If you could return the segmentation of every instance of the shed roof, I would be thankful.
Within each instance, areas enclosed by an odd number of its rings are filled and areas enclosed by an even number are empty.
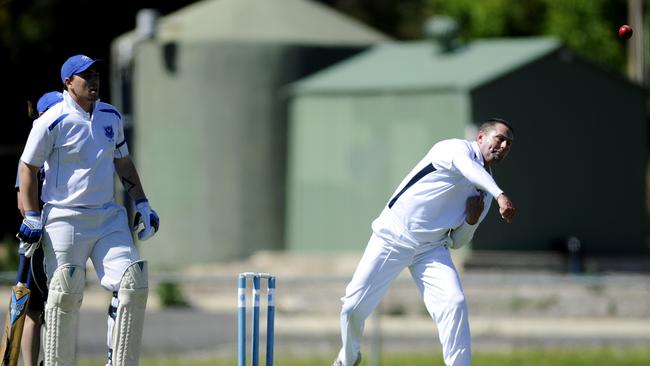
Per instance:
[[[163,41],[185,40],[194,41],[206,41],[213,40],[278,42],[294,44],[305,44],[366,45],[388,40],[390,38],[354,19],[336,11],[327,6],[308,0],[205,0],[187,6],[173,13],[159,19],[157,38]],[[122,39],[135,37],[135,32],[131,31],[118,37]]]
[[[561,43],[558,39],[549,37],[533,37],[535,38],[483,39],[474,41],[448,52],[441,52],[440,46],[428,40],[405,42],[391,42],[378,45],[358,55],[295,83],[292,87],[293,93],[324,93],[340,91],[361,92],[375,92],[401,90],[472,89],[561,48]]]

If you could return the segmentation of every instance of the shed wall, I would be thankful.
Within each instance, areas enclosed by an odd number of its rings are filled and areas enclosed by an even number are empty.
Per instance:
[[[374,94],[298,95],[292,102],[290,109],[289,197],[287,230],[288,248],[292,250],[322,251],[363,250],[371,232],[370,224],[379,214],[402,179],[438,140],[453,137],[463,137],[468,120],[469,110],[464,96],[456,93],[416,93],[412,94]]]
[[[490,214],[477,232],[474,242],[475,249],[540,250],[558,250],[570,235],[581,239],[585,252],[591,254],[620,254],[649,252],[645,242],[645,199],[646,124],[643,92],[615,76],[573,57],[563,50],[478,89],[472,95],[474,117],[478,120],[489,116],[498,115],[510,120],[515,127],[515,141],[510,157],[494,170],[497,181],[515,202],[518,210],[515,222],[511,225],[504,224],[495,212]]]

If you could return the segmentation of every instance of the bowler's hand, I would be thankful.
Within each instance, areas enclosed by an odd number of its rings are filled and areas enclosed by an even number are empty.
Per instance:
[[[478,221],[483,211],[484,207],[484,199],[483,201],[484,193],[482,192],[478,195],[469,197],[466,202],[466,210],[467,214],[466,218],[466,222],[471,225],[475,225]]]
[[[497,197],[497,201],[499,205],[499,211],[502,217],[507,223],[511,223],[514,217],[516,210],[511,200],[503,193]]]

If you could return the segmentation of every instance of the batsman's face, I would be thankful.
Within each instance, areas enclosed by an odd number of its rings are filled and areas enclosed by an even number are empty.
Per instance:
[[[505,124],[498,123],[486,131],[480,131],[477,138],[477,142],[484,159],[484,162],[486,166],[492,165],[504,159],[508,154],[512,145],[514,137],[512,132]]]
[[[67,91],[78,98],[80,103],[91,103],[99,99],[99,87],[100,83],[99,74],[97,70],[91,68],[81,73],[73,75],[71,78],[66,79]]]

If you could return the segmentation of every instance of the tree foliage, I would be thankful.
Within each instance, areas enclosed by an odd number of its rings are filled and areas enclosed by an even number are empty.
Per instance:
[[[19,0],[4,0],[0,2],[0,47],[3,51],[4,57],[6,62],[19,62],[19,58],[23,56],[23,52],[34,46],[42,47],[47,46],[48,35],[52,35],[56,19],[47,16],[52,12],[52,1],[48,0],[21,1]]]
[[[467,40],[490,37],[553,36],[557,37],[569,47],[586,57],[600,64],[623,70],[625,61],[625,43],[618,39],[616,32],[618,26],[626,22],[627,14],[627,2],[623,0],[400,0],[332,0],[330,4],[342,11],[350,14],[373,27],[398,39],[415,39],[423,37],[422,26],[429,17],[437,15],[447,15],[456,19],[461,25],[461,38]]]
[[[617,38],[616,31],[619,25],[625,22],[627,11],[626,1],[616,0],[529,0],[525,1],[509,0],[428,0],[426,11],[430,14],[443,14],[452,16],[460,22],[462,30],[462,36],[466,39],[489,37],[548,35],[558,37],[568,46],[588,58],[599,63],[622,69],[625,61],[625,44]]]
[[[625,44],[617,36],[618,25],[625,23],[625,2],[619,1],[594,0],[586,1],[547,0],[548,12],[544,24],[544,32],[548,34],[557,35],[570,47],[577,50],[586,56],[594,60],[621,68],[625,61]]]
[[[358,19],[364,23],[390,36],[400,39],[420,38],[421,28],[427,14],[424,11],[429,0],[323,0],[323,2],[328,3],[337,10],[350,15]]]

